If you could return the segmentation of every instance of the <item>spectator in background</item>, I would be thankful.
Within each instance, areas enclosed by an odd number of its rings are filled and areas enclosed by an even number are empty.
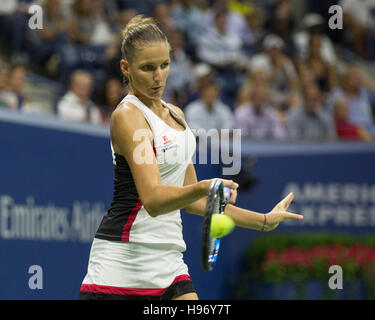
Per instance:
[[[199,99],[200,95],[200,89],[206,85],[214,81],[214,73],[212,69],[208,64],[203,63],[199,63],[194,66],[193,73],[195,80],[191,85],[191,86],[188,91],[188,103]]]
[[[326,94],[337,85],[337,78],[335,66],[328,63],[322,58],[321,54],[321,49],[322,39],[320,35],[315,33],[310,36],[309,45],[309,54],[306,60],[300,62],[300,64],[304,64],[307,68],[308,65],[309,70],[312,74],[321,91]]]
[[[372,105],[375,101],[375,86],[369,82],[366,82],[359,68],[354,65],[348,67],[343,76],[343,81],[342,88],[338,87],[334,88],[329,94],[327,101],[328,107],[332,112],[333,108],[333,101],[340,96],[347,98],[349,105],[349,121],[354,124],[363,127],[373,135],[375,135],[375,124],[372,109]]]
[[[262,42],[266,32],[265,27],[265,14],[262,8],[258,6],[253,5],[250,10],[246,13],[244,17],[245,17],[246,25],[244,34],[242,38],[243,40],[244,51],[249,55],[257,53],[261,50]]]
[[[68,92],[61,98],[57,105],[57,114],[61,119],[79,122],[90,122],[94,124],[99,124],[103,122],[100,111],[90,99],[93,81],[91,74],[83,70],[77,70],[70,76],[70,83]]]
[[[336,54],[334,49],[333,44],[329,37],[325,33],[325,22],[323,18],[319,15],[315,13],[309,13],[302,19],[302,30],[294,34],[293,39],[296,52],[297,59],[305,60],[308,59],[309,51],[310,37],[315,34],[321,38],[320,53],[321,59],[330,65],[335,65],[337,61]]]
[[[241,128],[241,135],[246,138],[255,139],[283,139],[285,136],[285,130],[280,121],[278,114],[269,104],[269,96],[267,87],[262,85],[256,85],[251,90],[249,103],[243,104],[236,108],[235,113],[235,117],[239,128]]]
[[[179,1],[173,1],[171,8],[171,15],[176,27],[187,35],[187,40],[192,47],[196,46],[200,36],[206,31],[207,27],[206,21],[202,11],[195,5],[197,1],[185,0],[181,0]]]
[[[116,26],[117,32],[119,32],[121,33],[124,28],[132,18],[138,14],[138,12],[133,8],[129,8],[122,8],[118,13],[116,21]]]
[[[117,31],[114,38],[110,44],[106,48],[105,54],[104,73],[105,73],[104,78],[116,78],[122,81],[123,79],[123,75],[119,67],[119,62],[122,58],[121,49],[121,37],[119,36],[124,28],[132,18],[138,14],[138,12],[131,8],[122,8],[119,13],[117,19],[116,27]]]
[[[164,99],[172,102],[171,103],[181,106],[182,108],[187,104],[188,98],[188,90],[192,85],[195,78],[192,72],[193,68],[193,65],[190,59],[184,50],[184,34],[180,31],[176,29],[169,32],[168,38],[171,48],[170,56],[171,60],[171,66],[167,82],[165,93],[169,98]]]
[[[0,8],[0,55],[11,55],[10,35],[12,27],[12,17],[16,12],[19,4],[17,0],[11,0],[7,1],[2,1]]]
[[[293,44],[292,37],[291,39],[294,29],[295,25],[294,16],[293,6],[291,0],[279,0],[276,4],[269,17],[267,23],[267,29],[272,33],[277,35],[281,37],[288,47],[288,51],[292,51],[292,48],[289,48]]]
[[[346,39],[353,48],[354,52],[363,58],[374,58],[375,42],[375,1],[371,0],[351,1],[353,0],[340,0],[339,4],[343,9],[344,14],[343,19],[344,26],[343,28]]]
[[[260,69],[259,70],[255,70],[252,72],[247,72],[246,77],[244,81],[242,86],[239,88],[237,96],[237,106],[238,106],[250,103],[250,96],[252,91],[254,87],[259,87],[263,86],[269,88],[269,76],[264,70]]]
[[[235,34],[228,32],[226,28],[228,14],[228,10],[221,10],[216,12],[213,26],[209,28],[209,30],[203,34],[199,40],[197,52],[199,58],[203,61],[218,69],[228,67],[243,66],[246,61],[246,58],[241,51],[242,47],[242,40]]]
[[[229,33],[226,28],[227,23],[228,11],[224,9],[216,12],[214,22],[214,26],[204,33],[200,39],[197,50],[197,55],[200,60],[212,66],[216,72],[216,78],[221,90],[222,96],[222,100],[232,108],[234,107],[234,102],[238,87],[241,85],[242,79],[242,72],[247,64],[247,60],[242,51],[242,42],[240,37],[236,34]]]
[[[261,70],[267,74],[269,78],[271,87],[278,91],[284,91],[298,88],[298,76],[293,63],[283,52],[285,45],[284,41],[278,36],[274,34],[268,34],[263,42],[263,46],[264,52],[257,54],[250,60],[249,65],[250,72]]]
[[[31,31],[30,38],[32,45],[31,61],[33,65],[40,67],[45,65],[49,59],[53,58],[55,59],[59,59],[58,55],[60,51],[60,47],[64,45],[68,41],[67,32],[69,28],[70,20],[62,14],[61,0],[47,0],[43,6],[43,28]]]
[[[13,110],[21,110],[26,102],[27,102],[27,98],[25,94],[26,76],[26,68],[22,65],[14,65],[11,69],[9,73],[8,82],[4,85],[2,91],[0,88],[0,101],[4,104],[9,108]],[[3,72],[3,77],[7,77],[7,71],[6,68]]]
[[[318,87],[314,84],[311,84],[303,88],[303,107],[294,109],[289,114],[286,123],[287,133],[289,140],[326,141],[330,141],[335,139],[335,132],[332,119],[329,115],[323,108],[320,97],[321,93]]]
[[[123,87],[121,81],[117,78],[109,78],[103,82],[104,84],[97,98],[97,104],[101,110],[101,114],[103,123],[109,123],[110,119],[112,113],[123,98],[127,93],[128,87]]]
[[[213,2],[213,4],[205,13],[206,23],[208,27],[216,27],[216,19],[217,13],[222,11],[226,12],[226,18],[224,24],[224,33],[238,36],[243,42],[242,38],[246,33],[247,26],[246,21],[244,15],[233,9],[230,4],[230,0],[217,0]]]
[[[8,65],[6,65],[0,61],[0,107],[4,107],[6,108],[11,107],[9,106],[7,101],[5,96],[4,98],[4,92],[8,91],[7,90],[7,87],[9,74],[9,70],[7,66]]]
[[[13,63],[26,63],[28,58],[27,55],[27,42],[26,36],[28,29],[28,19],[30,16],[28,12],[29,7],[32,3],[32,0],[2,0],[0,7],[0,54],[4,54],[8,56]]]
[[[89,0],[75,0],[72,7],[73,15],[72,19],[70,22],[70,36],[74,43],[82,44],[105,45],[111,42],[113,36],[108,25],[103,16],[102,5],[103,5],[102,0],[97,0],[93,2]]]
[[[349,105],[347,99],[343,97],[339,97],[335,99],[333,104],[334,116],[334,120],[337,137],[342,140],[357,141],[361,141],[372,142],[374,139],[372,135],[364,128],[349,122]]]
[[[215,129],[219,130],[224,129],[233,129],[235,121],[234,116],[229,106],[225,105],[219,98],[219,88],[215,83],[211,82],[203,86],[200,90],[200,99],[192,102],[186,106],[184,111],[187,123],[193,129],[203,129],[207,131],[211,129]]]
[[[265,78],[267,79],[267,84],[270,88],[270,102],[274,108],[278,110],[281,116],[285,118],[285,114],[289,108],[294,107],[294,96],[296,95],[299,88],[299,78],[293,63],[283,51],[285,44],[283,40],[278,36],[270,33],[264,40],[263,43],[264,52],[255,55],[249,62],[249,72],[253,74],[263,73]]]
[[[175,28],[175,24],[173,19],[171,15],[170,8],[169,4],[165,2],[159,2],[155,4],[154,5],[152,9],[152,14],[153,18],[157,21],[159,28],[167,35],[172,32]]]

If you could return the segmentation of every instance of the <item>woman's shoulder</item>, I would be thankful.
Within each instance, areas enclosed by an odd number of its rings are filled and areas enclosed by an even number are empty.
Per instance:
[[[183,110],[179,107],[171,103],[168,103],[169,106],[179,115],[183,118],[185,119],[185,116]]]
[[[142,111],[136,106],[130,102],[128,101],[123,101],[119,103],[115,109],[112,114],[112,117],[117,118],[127,117],[129,120],[140,115],[142,115]]]
[[[122,101],[116,108],[112,113],[110,123],[111,127],[114,127],[118,125],[125,126],[129,128],[135,128],[133,129],[142,128],[146,128],[147,126],[146,121],[142,112],[140,109],[130,102],[126,101]]]

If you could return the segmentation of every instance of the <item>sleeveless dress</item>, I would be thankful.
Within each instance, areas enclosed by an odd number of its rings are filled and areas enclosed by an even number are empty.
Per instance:
[[[182,255],[186,249],[186,245],[183,239],[180,209],[155,217],[151,217],[142,204],[139,196],[129,167],[124,157],[115,153],[111,144],[114,168],[114,187],[113,200],[95,235],[91,248],[87,273],[81,286],[80,293],[80,299],[131,299],[135,298],[146,299],[169,299],[176,295],[195,291]],[[186,170],[194,154],[196,147],[195,137],[184,119],[175,112],[173,108],[163,101],[163,106],[168,109],[173,117],[184,126],[185,130],[177,130],[169,126],[134,95],[128,95],[122,100],[132,104],[141,110],[153,133],[152,145],[161,176],[161,183],[166,185],[183,186]],[[140,139],[145,132],[140,131],[134,134],[134,139]],[[140,148],[137,161],[148,161],[142,158],[142,151]]]

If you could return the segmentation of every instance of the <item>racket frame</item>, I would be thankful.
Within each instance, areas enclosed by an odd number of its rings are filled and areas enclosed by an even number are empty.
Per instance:
[[[211,237],[211,221],[213,213],[224,214],[224,208],[229,196],[224,194],[224,189],[223,182],[219,179],[215,179],[211,184],[208,193],[205,212],[202,230],[202,239],[201,258],[201,262],[203,270],[207,271],[211,271],[216,263],[219,251],[220,245],[220,239],[218,238]]]

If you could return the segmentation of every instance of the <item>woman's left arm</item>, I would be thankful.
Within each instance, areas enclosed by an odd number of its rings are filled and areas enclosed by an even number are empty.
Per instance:
[[[231,217],[237,226],[249,229],[267,231],[272,231],[283,221],[287,219],[302,220],[304,216],[288,212],[287,210],[294,197],[292,193],[291,193],[282,200],[267,214],[263,214],[240,208],[234,205],[237,195],[237,191],[234,191],[231,196],[230,201],[225,208],[225,214]],[[183,208],[185,212],[203,216],[205,213],[206,201],[207,197],[204,197]],[[184,185],[192,184],[197,182],[197,178],[194,166],[192,162],[188,166],[185,176]]]
[[[267,231],[271,231],[277,227],[279,223],[287,219],[302,220],[303,216],[287,212],[288,207],[293,199],[293,194],[291,193],[281,201],[266,215],[234,206],[237,196],[237,190],[232,189],[231,197],[228,204],[226,205],[224,213],[232,218],[237,226],[249,229]],[[205,211],[207,196],[192,203],[188,206],[183,208],[185,212],[203,216]],[[186,170],[184,181],[184,186],[196,183],[198,182],[194,165],[191,161]],[[183,111],[176,106],[170,104],[181,117],[185,118]]]

